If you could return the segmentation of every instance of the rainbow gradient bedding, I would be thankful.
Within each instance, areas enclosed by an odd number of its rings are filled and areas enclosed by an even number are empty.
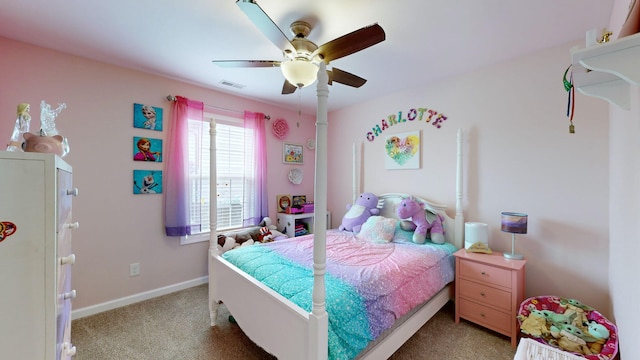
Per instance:
[[[394,322],[415,307],[426,301],[454,279],[455,262],[452,255],[457,249],[451,244],[440,245],[429,243],[420,245],[409,242],[374,243],[348,232],[329,230],[326,237],[326,304],[329,322],[329,359],[352,359],[383,332],[393,326]],[[312,267],[313,259],[313,235],[299,237],[251,246],[240,247],[223,254],[223,258],[253,277],[287,298],[306,311],[311,311],[313,279]]]

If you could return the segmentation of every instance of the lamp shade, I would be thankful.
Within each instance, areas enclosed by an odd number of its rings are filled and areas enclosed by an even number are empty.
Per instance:
[[[488,224],[484,223],[476,222],[465,222],[465,248],[470,248],[473,244],[477,242],[481,242],[488,246]]]
[[[519,234],[527,234],[527,224],[528,216],[527,214],[511,212],[501,212],[501,231],[510,233]]]
[[[281,70],[285,78],[292,84],[300,88],[305,87],[313,83],[317,79],[318,66],[308,60],[300,59],[293,59],[280,63]]]

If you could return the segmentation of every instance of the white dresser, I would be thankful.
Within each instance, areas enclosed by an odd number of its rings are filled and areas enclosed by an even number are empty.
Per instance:
[[[72,168],[57,156],[50,154],[6,152],[0,150],[0,231],[0,286],[1,290],[0,303],[0,359],[52,360],[70,359],[77,351],[70,342],[71,302],[76,293],[71,286],[71,267],[75,262],[75,256],[71,251],[71,232],[79,225],[72,220],[72,198],[77,195],[77,190],[72,186]]]

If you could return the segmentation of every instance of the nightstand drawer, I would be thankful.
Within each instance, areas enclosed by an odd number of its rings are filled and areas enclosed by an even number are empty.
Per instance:
[[[463,299],[459,299],[460,316],[464,318],[506,334],[511,334],[512,323],[516,321],[515,318],[511,318],[510,314],[501,312],[497,310],[491,309],[471,301]]]
[[[483,304],[487,304],[507,311],[511,311],[511,293],[476,283],[462,279],[460,281],[460,296],[474,300]]]
[[[486,283],[501,286],[507,288],[511,288],[511,270],[503,269],[492,266],[471,261],[460,261],[460,276]]]

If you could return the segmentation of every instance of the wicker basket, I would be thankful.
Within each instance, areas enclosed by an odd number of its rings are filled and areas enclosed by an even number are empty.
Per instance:
[[[589,355],[573,352],[574,355],[591,360],[613,359],[617,355],[618,349],[618,338],[617,329],[615,325],[595,310],[584,310],[588,321],[593,321],[604,326],[609,331],[610,335],[602,347],[600,353],[593,355]],[[529,298],[522,302],[519,309],[518,324],[522,325],[522,319],[528,317],[532,309],[543,310],[549,310],[558,313],[564,313],[565,309],[562,304],[566,303],[567,299],[562,298],[555,296],[539,296]],[[527,337],[546,345],[550,345],[548,341],[550,337],[535,337],[522,333],[522,337]]]

